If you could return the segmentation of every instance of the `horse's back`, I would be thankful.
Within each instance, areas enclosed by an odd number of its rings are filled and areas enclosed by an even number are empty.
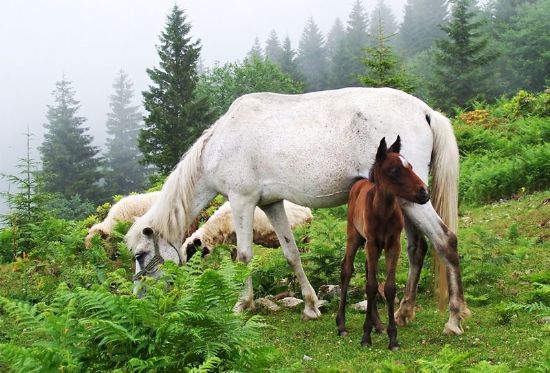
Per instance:
[[[204,150],[204,172],[215,177],[215,187],[228,194],[237,187],[248,190],[258,190],[261,203],[268,203],[281,199],[286,199],[301,205],[315,207],[332,206],[345,203],[351,183],[359,177],[367,177],[373,162],[377,145],[382,137],[394,138],[399,134],[403,139],[403,153],[415,167],[421,164],[419,175],[427,177],[432,145],[432,135],[425,116],[432,110],[421,101],[405,93],[392,89],[358,88],[348,88],[337,90],[295,95],[260,93],[246,95],[238,99],[218,122],[210,140]]]

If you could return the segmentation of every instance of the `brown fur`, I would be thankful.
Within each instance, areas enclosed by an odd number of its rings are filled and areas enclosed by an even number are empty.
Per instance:
[[[385,139],[381,141],[370,177],[374,182],[364,179],[358,181],[352,186],[348,201],[348,219],[346,253],[342,263],[341,284],[341,299],[336,321],[340,335],[346,335],[345,320],[346,293],[353,270],[353,261],[358,248],[366,242],[365,248],[367,256],[366,269],[367,285],[366,289],[368,302],[362,345],[370,345],[373,325],[379,333],[382,329],[376,306],[378,260],[382,251],[385,253],[387,278],[384,287],[384,294],[387,301],[389,349],[398,349],[396,322],[394,316],[394,303],[396,290],[395,279],[395,272],[400,252],[400,235],[404,225],[404,217],[396,197],[404,198],[415,203],[426,203],[428,199],[426,184],[412,171],[412,167],[399,156],[400,138],[398,137],[395,143],[387,150]]]

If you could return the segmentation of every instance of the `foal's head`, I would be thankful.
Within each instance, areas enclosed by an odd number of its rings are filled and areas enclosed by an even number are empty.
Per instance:
[[[385,138],[382,138],[376,156],[375,162],[369,176],[369,178],[376,186],[414,203],[424,204],[429,201],[429,193],[426,185],[414,172],[410,163],[399,153],[401,145],[399,135],[396,140],[388,149],[386,143]]]

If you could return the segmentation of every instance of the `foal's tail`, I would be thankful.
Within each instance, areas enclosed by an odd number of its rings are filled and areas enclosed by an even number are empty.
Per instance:
[[[431,114],[431,126],[434,137],[431,165],[432,181],[431,190],[432,202],[435,209],[449,229],[456,233],[458,226],[458,188],[459,166],[459,155],[456,141],[450,121],[445,116],[438,112],[434,111]],[[434,255],[434,262],[436,277],[436,290],[438,299],[438,303],[440,310],[445,309],[448,297],[448,286],[445,266],[439,256]]]

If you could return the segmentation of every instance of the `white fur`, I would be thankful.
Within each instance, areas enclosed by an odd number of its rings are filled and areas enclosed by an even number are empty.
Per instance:
[[[304,318],[317,318],[320,314],[317,307],[317,298],[303,270],[298,252],[284,211],[283,200],[310,207],[330,207],[345,203],[351,185],[359,177],[368,177],[380,139],[384,137],[391,143],[399,134],[402,140],[401,153],[414,168],[418,176],[427,184],[430,168],[433,173],[434,204],[447,223],[456,218],[444,214],[456,215],[458,164],[456,141],[448,120],[418,99],[401,91],[387,88],[347,88],[340,90],[317,92],[300,95],[286,95],[267,93],[245,95],[235,101],[224,116],[198,139],[166,181],[162,195],[148,212],[132,226],[126,237],[127,243],[134,253],[139,250],[152,250],[152,238],[143,234],[143,229],[148,226],[153,229],[160,245],[167,247],[169,242],[180,245],[187,227],[217,193],[224,194],[231,203],[237,240],[237,259],[247,263],[252,255],[254,208],[258,205],[265,211],[280,239],[285,256],[296,273],[305,302]],[[423,234],[432,233],[431,239],[440,242],[440,232],[425,232],[424,228],[434,226],[437,214],[429,204],[430,211],[420,211],[415,215],[434,220],[418,227]],[[251,303],[251,289],[246,288],[237,309]],[[416,206],[408,206],[405,213],[415,212]]]
[[[203,246],[213,249],[214,246],[221,244],[236,244],[235,236],[235,231],[232,214],[229,202],[226,202],[210,217],[206,223],[185,240],[181,252],[185,253],[185,248],[197,239],[201,240]],[[253,242],[269,247],[278,247],[279,243],[273,228],[266,215],[262,210],[256,207],[254,214],[253,237]],[[291,228],[311,222],[313,217],[309,208],[301,206],[285,201],[284,205],[287,217],[290,224]]]
[[[105,219],[101,222],[92,226],[89,230],[85,240],[85,245],[88,249],[91,245],[91,241],[94,235],[99,234],[103,236],[109,236],[116,222],[121,221],[131,222],[137,217],[144,215],[158,198],[160,192],[150,192],[150,193],[130,195],[123,198],[113,205],[109,211]]]

